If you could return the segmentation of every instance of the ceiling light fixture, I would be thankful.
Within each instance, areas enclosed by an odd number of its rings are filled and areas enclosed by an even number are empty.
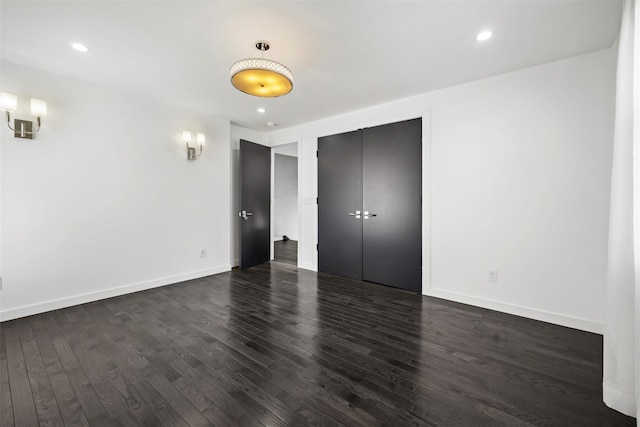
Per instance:
[[[74,43],[70,46],[74,47],[72,48],[78,51],[85,53],[89,51],[89,48],[84,45],[80,43]]]
[[[492,36],[492,32],[490,31],[482,31],[477,35],[475,39],[478,41],[485,41],[491,38]]]
[[[260,113],[264,113],[267,111],[263,108],[261,107],[256,110]]]
[[[234,87],[243,92],[254,96],[263,97],[276,97],[284,95],[290,92],[293,87],[293,77],[291,71],[284,65],[274,61],[264,58],[264,54],[270,47],[269,42],[261,40],[256,42],[255,46],[261,53],[261,58],[249,58],[240,60],[233,64],[230,69],[231,81]]]

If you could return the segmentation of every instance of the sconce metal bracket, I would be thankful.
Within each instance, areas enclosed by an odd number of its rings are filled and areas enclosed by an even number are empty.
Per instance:
[[[14,122],[15,131],[14,135],[16,138],[33,139],[33,122],[25,120],[15,119]]]
[[[195,160],[197,156],[196,155],[196,151],[195,147],[187,147],[187,156],[188,160]]]

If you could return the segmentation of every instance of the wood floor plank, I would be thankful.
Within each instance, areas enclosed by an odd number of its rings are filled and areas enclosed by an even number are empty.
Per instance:
[[[24,318],[18,322],[21,341],[32,392],[40,425],[57,426],[64,426],[57,400],[55,398],[48,375],[45,369],[31,326]]]
[[[163,426],[176,427],[190,427],[187,423],[157,391],[146,379],[138,382],[135,386],[138,391],[148,406],[156,413],[159,420]]]
[[[67,377],[82,408],[84,414],[91,424],[96,420],[105,418],[106,412],[94,388],[82,368],[78,368],[66,372]]]
[[[82,368],[80,372],[77,368],[71,371],[79,374],[81,378],[84,374],[88,380],[88,384],[84,384],[84,389],[87,393],[93,407],[97,407],[97,402],[93,402],[91,390],[95,392],[99,399],[99,406],[104,408],[108,416],[116,420],[126,426],[135,426],[140,425],[130,411],[130,407],[137,407],[138,401],[128,402],[109,381],[111,378],[107,368],[93,361],[98,352],[91,352],[85,348],[82,344],[77,344],[72,347],[74,354]]]
[[[191,403],[197,409],[201,412],[205,411],[208,407],[212,405],[212,402],[197,389],[190,381],[183,377],[180,377],[171,383],[174,388],[182,393]]]
[[[254,362],[253,360],[231,348],[225,346],[220,343],[216,345],[208,345],[204,343],[191,348],[197,352],[202,349],[206,349],[207,353],[200,356],[200,358],[206,361],[210,367],[213,362],[215,366],[222,366],[222,364],[215,363],[223,359],[231,362],[232,363],[227,362],[226,366],[229,366],[235,370],[240,369],[247,373],[246,368],[250,366],[256,371],[264,372],[263,366]],[[194,346],[193,341],[189,342],[185,342],[185,345]],[[245,364],[236,362],[241,359],[244,360]],[[278,392],[282,392],[282,390],[278,388]],[[263,384],[265,379],[259,383]],[[184,340],[184,335],[182,337]]]
[[[274,260],[294,265],[297,265],[297,260],[298,242],[294,240],[283,240],[279,241],[274,241]]]
[[[13,411],[13,416],[16,426],[35,426],[39,424],[34,398],[29,379],[19,334],[18,327],[18,321],[3,322],[4,335],[5,339],[8,373]]]
[[[91,357],[91,362],[97,371],[91,371],[101,373],[101,379],[105,381],[105,386],[103,390],[110,390],[110,394],[118,406],[125,405],[130,415],[141,425],[154,425],[157,421],[153,412],[142,402],[142,398],[130,379],[125,376],[120,368],[110,355],[118,352],[106,338],[101,340],[101,344],[95,346],[88,351]],[[107,387],[107,384],[111,386],[111,388]]]
[[[155,389],[190,426],[207,426],[211,424],[197,409],[193,404],[174,388],[166,378],[158,373],[152,373],[146,377],[149,382]]]
[[[82,408],[82,406],[70,381],[47,329],[44,317],[36,316],[31,318],[31,325],[45,369],[49,377],[50,382],[64,422],[65,426],[88,426],[89,422]],[[59,334],[59,329],[55,331]]]
[[[93,425],[96,423],[111,422],[115,423],[116,421],[106,415],[106,412],[95,390],[78,361],[69,344],[69,338],[78,347],[80,340],[74,331],[68,330],[63,331],[59,326],[55,318],[55,313],[49,312],[37,317],[41,318],[47,333],[51,340],[50,344],[56,352],[61,368],[69,383],[86,419]],[[46,353],[53,362],[54,355],[47,350]],[[58,368],[54,363],[52,367],[58,373]],[[66,359],[66,364],[61,361]],[[73,418],[74,414],[68,415]],[[69,411],[74,411],[70,407]],[[64,369],[65,365],[68,369]]]
[[[49,375],[54,394],[60,410],[65,426],[89,426],[89,422],[82,410],[82,407],[68,378],[65,372],[56,372]]]
[[[8,370],[4,332],[4,327],[2,323],[0,323],[0,427],[6,427],[14,425],[13,411],[12,404],[12,399],[10,391],[9,377]]]
[[[635,420],[611,410],[602,403],[602,340],[601,336],[355,280],[302,270],[284,262],[271,262],[243,271],[234,271],[95,302],[0,324],[0,425],[31,426],[53,424],[103,426],[179,426],[202,425],[237,426],[541,426],[634,426]]]

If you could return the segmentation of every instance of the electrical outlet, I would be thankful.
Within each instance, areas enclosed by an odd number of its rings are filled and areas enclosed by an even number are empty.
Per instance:
[[[498,270],[496,269],[489,269],[488,272],[488,280],[491,282],[497,282],[498,280]]]
[[[206,257],[207,253],[207,250],[205,248],[201,248],[203,249],[200,249],[200,257],[202,258]]]

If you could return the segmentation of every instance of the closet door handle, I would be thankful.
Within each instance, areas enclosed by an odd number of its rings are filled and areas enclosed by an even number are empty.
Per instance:
[[[363,213],[364,217],[364,219],[369,219],[371,217],[376,217],[377,215],[378,214],[369,213],[368,211],[364,211]]]
[[[359,211],[354,212],[356,213],[348,213],[349,216],[355,216],[358,220],[361,216],[361,212]]]

